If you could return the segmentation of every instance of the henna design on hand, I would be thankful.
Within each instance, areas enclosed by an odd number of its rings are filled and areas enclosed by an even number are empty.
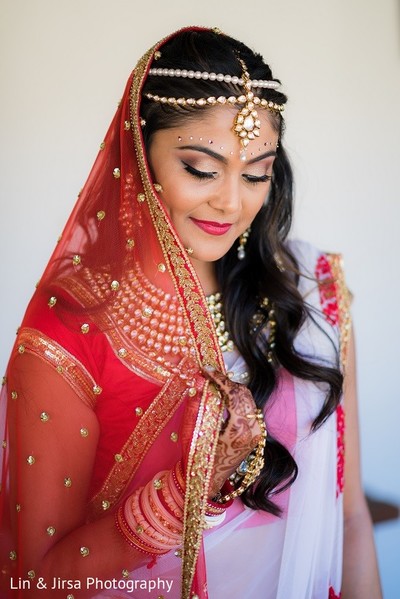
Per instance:
[[[235,471],[240,464],[251,452],[257,445],[261,436],[261,429],[255,414],[257,409],[252,395],[249,389],[242,384],[233,382],[225,375],[216,371],[205,371],[205,375],[215,386],[221,394],[226,406],[227,416],[221,428],[218,441],[210,492],[211,497],[217,494],[224,483]]]

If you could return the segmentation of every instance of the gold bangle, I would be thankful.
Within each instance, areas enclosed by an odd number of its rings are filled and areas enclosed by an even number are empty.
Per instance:
[[[247,415],[249,417],[256,417],[259,423],[261,430],[261,437],[255,449],[250,455],[254,452],[254,457],[248,463],[249,465],[247,470],[244,475],[239,487],[230,493],[216,499],[216,503],[225,503],[233,499],[238,497],[248,488],[254,483],[260,474],[264,465],[264,452],[267,436],[267,432],[263,413],[259,408],[255,414]]]

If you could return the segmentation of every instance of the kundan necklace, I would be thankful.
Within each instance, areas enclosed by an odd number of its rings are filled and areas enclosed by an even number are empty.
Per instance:
[[[259,310],[253,315],[250,326],[250,334],[255,333],[259,328],[263,324],[263,332],[267,341],[267,358],[269,363],[273,363],[273,352],[275,345],[276,325],[274,305],[265,296],[260,303]],[[224,312],[221,292],[206,296],[207,303],[211,316],[213,320],[219,345],[222,352],[229,352],[234,351],[235,347],[233,342],[230,338],[229,332],[226,328],[224,317]]]
[[[206,296],[207,305],[214,323],[216,333],[218,340],[219,346],[222,352],[230,351],[234,351],[234,344],[230,337],[229,332],[226,328],[223,313],[222,297],[220,292]]]

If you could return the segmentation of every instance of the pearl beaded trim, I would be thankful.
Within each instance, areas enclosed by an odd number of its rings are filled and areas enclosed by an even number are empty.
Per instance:
[[[187,78],[191,78],[231,83],[235,85],[243,86],[245,82],[242,77],[220,74],[222,73],[204,72],[182,69],[153,68],[149,70],[149,75],[163,76]],[[280,85],[277,81],[269,80],[259,80],[255,79],[250,81],[251,87],[258,87],[272,89],[277,89]]]
[[[136,343],[144,354],[169,368],[183,357],[194,353],[191,343],[190,334],[184,319],[183,310],[177,298],[154,286],[141,271],[137,265],[135,273],[131,272],[127,279],[121,281],[121,293],[114,303],[113,308],[113,316],[119,327],[121,327],[126,337]]]
[[[111,309],[113,321],[117,324],[126,339],[139,347],[143,354],[167,368],[174,368],[183,357],[195,355],[189,328],[177,297],[155,286],[136,264],[135,271],[131,271],[126,278],[121,279],[117,293]],[[214,324],[221,352],[233,352],[235,347],[226,328],[221,293],[206,296],[207,305]],[[275,331],[274,308],[266,297],[261,303],[262,310],[267,312],[267,318],[258,312],[253,317],[250,327],[250,333],[256,332],[260,325],[264,324],[268,347],[267,359],[272,364],[275,341]],[[108,298],[112,292],[107,275],[98,273],[91,286],[99,297]],[[118,357],[125,358],[128,351],[123,348],[118,351]]]

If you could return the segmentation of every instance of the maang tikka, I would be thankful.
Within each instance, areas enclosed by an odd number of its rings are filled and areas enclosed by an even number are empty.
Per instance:
[[[242,149],[240,153],[241,160],[246,161],[246,148],[250,141],[253,140],[260,135],[260,131],[261,123],[256,110],[254,101],[255,97],[251,89],[252,86],[249,74],[243,60],[239,59],[241,65],[243,70],[242,78],[243,80],[243,86],[246,92],[245,96],[246,102],[236,116],[234,122],[234,131],[239,136]]]
[[[246,161],[246,149],[250,141],[260,136],[260,124],[257,108],[263,108],[280,115],[284,109],[284,104],[278,104],[255,95],[252,89],[257,88],[266,88],[275,90],[280,86],[279,82],[272,80],[251,80],[245,63],[240,57],[238,59],[243,71],[241,77],[211,72],[205,72],[182,69],[152,68],[148,71],[150,76],[160,76],[198,79],[223,82],[243,87],[244,93],[238,96],[225,96],[202,98],[167,97],[146,92],[145,97],[150,100],[179,109],[181,107],[207,107],[219,105],[243,105],[234,118],[233,130],[239,138],[241,146],[240,158]]]

